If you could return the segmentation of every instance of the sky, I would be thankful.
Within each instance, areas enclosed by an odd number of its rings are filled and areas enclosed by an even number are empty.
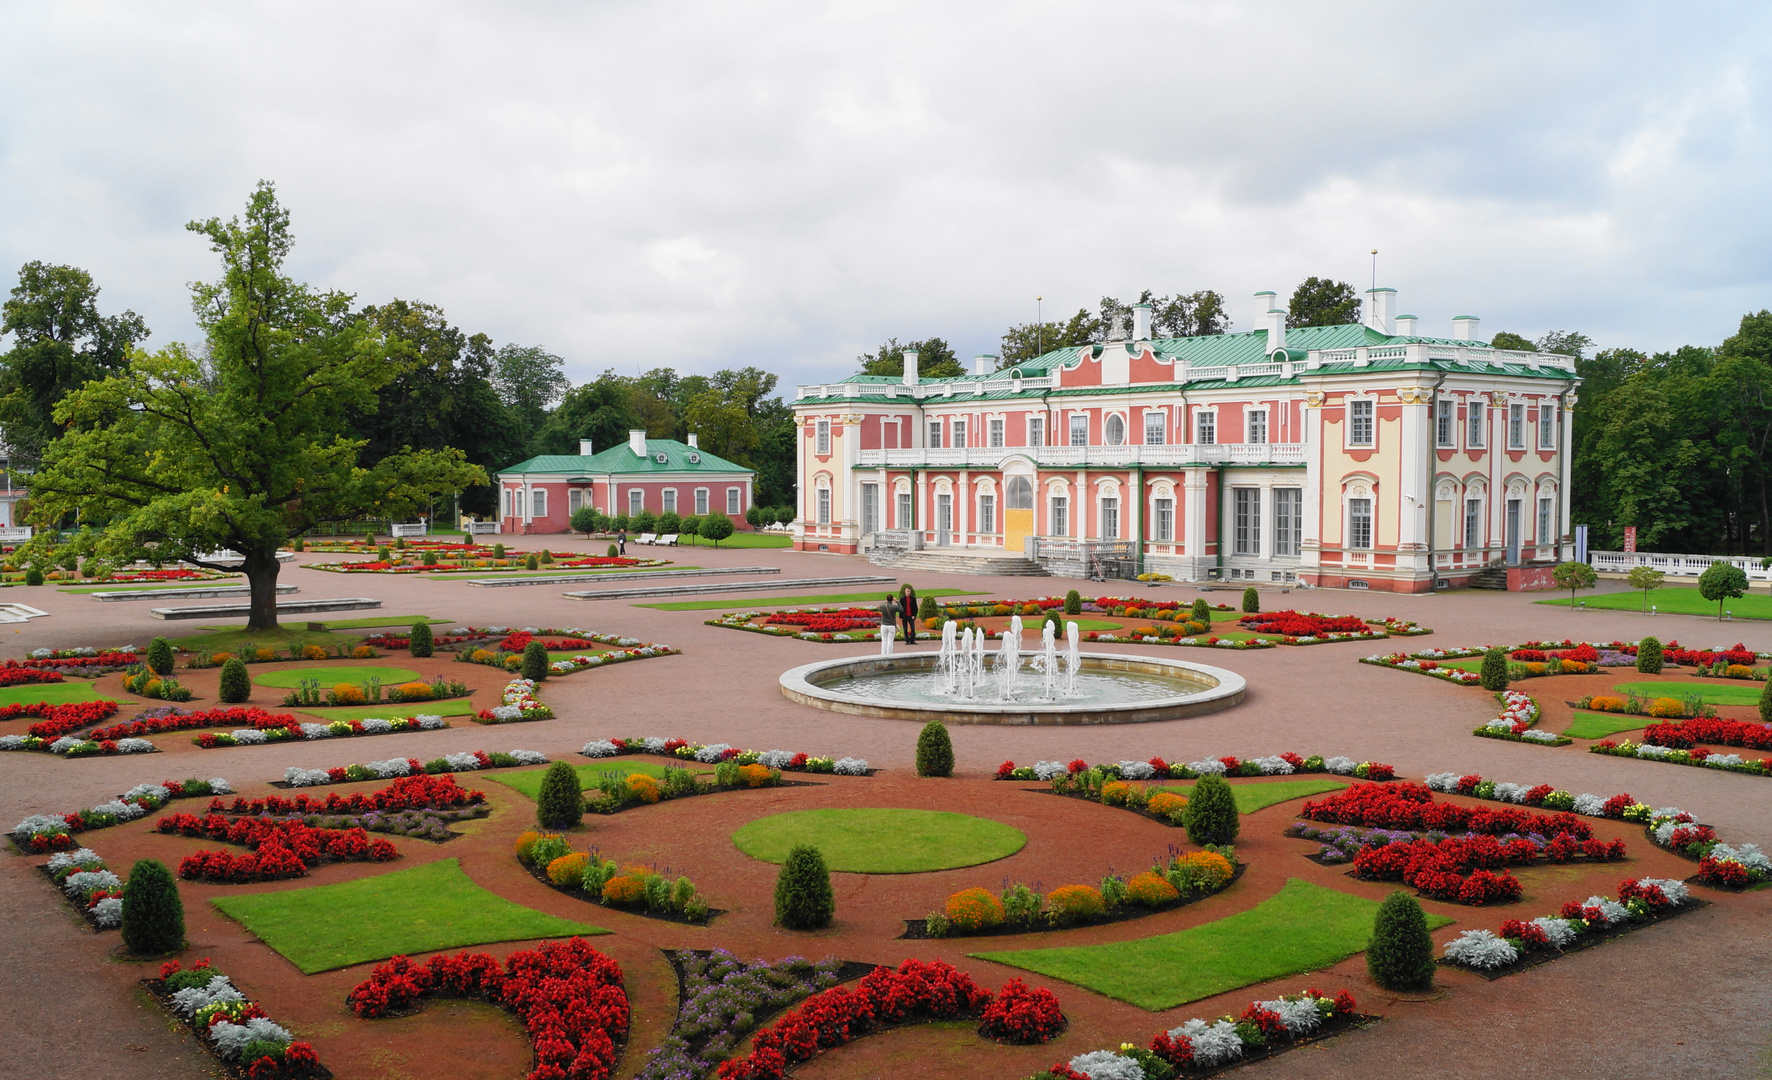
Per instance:
[[[1216,289],[1227,297],[1235,331],[1253,329],[1257,290],[1287,294],[1310,274],[1367,285],[1393,286],[1424,334],[1450,336],[1453,315],[1481,316],[1480,335],[1579,330],[1602,345],[1656,350],[1722,341],[1744,313],[1772,306],[1772,5],[1612,3],[789,3],[53,3],[0,0],[0,289],[31,259],[83,266],[97,279],[101,311],[136,310],[161,344],[197,338],[186,283],[217,276],[217,260],[187,221],[240,214],[256,181],[272,180],[293,219],[292,275],[375,304],[397,297],[439,304],[455,326],[561,354],[574,381],[665,366],[686,374],[752,364],[780,374],[782,387],[843,377],[884,339],[945,338],[963,358],[998,351],[1006,327],[1138,295]]]

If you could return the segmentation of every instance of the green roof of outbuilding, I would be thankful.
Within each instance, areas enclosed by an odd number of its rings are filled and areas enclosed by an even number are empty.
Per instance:
[[[677,440],[648,438],[646,442],[647,452],[644,456],[636,455],[629,444],[624,442],[593,455],[540,455],[501,470],[499,474],[567,474],[572,476],[589,475],[698,472],[719,473],[752,473],[750,469],[703,449],[692,447]],[[691,461],[689,455],[695,455],[699,460]],[[662,462],[657,459],[661,454],[666,458]]]

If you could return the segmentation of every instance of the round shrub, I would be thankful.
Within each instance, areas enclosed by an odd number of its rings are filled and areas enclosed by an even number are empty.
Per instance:
[[[378,655],[370,645],[360,645],[352,649],[350,654],[352,658],[359,659],[367,659],[374,658]]]
[[[545,869],[549,881],[557,887],[568,888],[575,887],[581,884],[585,867],[590,858],[586,853],[573,852],[550,861]]]
[[[1047,917],[1057,926],[1068,926],[1090,919],[1102,917],[1107,908],[1100,892],[1093,887],[1085,885],[1066,885],[1053,890],[1046,898]]]
[[[399,699],[404,702],[416,702],[430,700],[433,696],[433,688],[428,684],[417,681],[402,684],[398,687]]]
[[[366,702],[366,697],[362,689],[355,684],[347,683],[335,684],[331,691],[332,703],[338,705],[358,705]]]
[[[919,776],[930,777],[951,777],[954,765],[954,753],[949,733],[943,722],[932,720],[926,724],[919,734],[916,747],[916,768]]]
[[[1164,818],[1172,818],[1175,814],[1184,810],[1188,802],[1187,798],[1173,792],[1164,791],[1150,796],[1146,805],[1147,811],[1156,816]]]
[[[611,878],[604,883],[601,896],[603,903],[611,905],[631,905],[645,902],[646,896],[646,887],[644,878],[623,874]]]
[[[1495,692],[1505,690],[1509,684],[1507,655],[1504,649],[1497,647],[1485,651],[1480,671],[1480,684],[1483,689]]]
[[[1207,601],[1203,598],[1196,598],[1190,608],[1189,621],[1202,624],[1209,627],[1211,619],[1211,612]]]
[[[1163,877],[1147,870],[1135,876],[1126,883],[1126,895],[1129,902],[1149,907],[1159,907],[1178,898],[1179,890]]]
[[[179,949],[184,945],[185,929],[182,904],[174,878],[164,864],[152,859],[143,859],[134,864],[123,890],[121,936],[129,952],[139,955],[165,954]]]
[[[409,639],[409,653],[415,657],[430,657],[434,655],[434,638],[428,622],[420,620],[411,629]]]
[[[326,649],[318,645],[308,645],[301,648],[301,659],[311,661],[327,659],[327,654]]]
[[[1240,831],[1240,817],[1233,792],[1223,777],[1209,775],[1199,779],[1183,813],[1183,824],[1192,843],[1199,845],[1214,845],[1227,844],[1234,840]]]
[[[798,845],[791,849],[779,874],[774,896],[776,923],[787,929],[810,930],[829,926],[834,913],[834,895],[826,863],[818,849],[808,845]]]
[[[1072,589],[1067,592],[1064,603],[1064,612],[1068,615],[1082,614],[1082,602],[1078,590]]]
[[[1772,678],[1769,678],[1763,689],[1758,701],[1758,709],[1762,722],[1772,723]]]
[[[1167,876],[1170,883],[1183,893],[1203,893],[1215,891],[1229,882],[1234,875],[1234,868],[1226,857],[1214,852],[1197,852],[1185,856],[1175,861]]]
[[[34,566],[27,569],[25,576],[25,584],[28,586],[41,586],[44,582],[45,578],[41,569]]]
[[[146,652],[146,662],[152,673],[163,676],[170,674],[174,666],[174,649],[165,637],[155,637],[151,642]]]
[[[994,928],[1005,920],[1005,909],[1000,900],[985,889],[971,888],[949,896],[944,907],[944,914],[953,929],[968,932],[976,932]]]
[[[607,548],[606,553],[606,557],[617,557],[619,553],[618,548],[616,544],[610,543]]]
[[[538,569],[540,564],[538,557],[535,553],[530,553],[525,560],[525,568],[532,571]]]
[[[1636,660],[1636,668],[1639,673],[1650,674],[1657,674],[1661,672],[1665,661],[1664,648],[1661,642],[1655,636],[1646,636],[1639,642]]]
[[[502,559],[506,557],[506,552],[505,545],[501,542],[496,542],[493,547],[493,557],[496,559]]]
[[[522,654],[520,669],[523,677],[537,682],[547,679],[549,658],[544,644],[540,641],[531,641],[526,645]]]
[[[1373,980],[1386,989],[1399,990],[1425,989],[1432,984],[1434,970],[1433,945],[1422,908],[1414,898],[1399,890],[1392,892],[1380,906],[1366,952],[1368,971]]]
[[[425,566],[433,566],[437,565],[437,555],[435,552],[426,550],[421,555],[421,563]]]
[[[527,865],[531,862],[531,852],[535,844],[543,838],[543,834],[537,831],[530,830],[522,833],[518,836],[514,844],[514,851],[520,863]]]
[[[226,660],[222,666],[219,682],[219,698],[222,703],[232,704],[247,702],[251,694],[251,681],[244,661],[236,657]]]
[[[641,802],[649,804],[658,802],[660,798],[660,790],[657,781],[651,776],[639,773],[633,773],[626,778],[626,786],[629,796]]]
[[[941,616],[933,597],[925,595],[920,602],[917,615],[918,619],[936,619]],[[1006,610],[1003,614],[1009,614]]]
[[[1253,586],[1245,588],[1242,598],[1242,611],[1246,613],[1258,613],[1260,609],[1259,593]]]
[[[576,826],[582,821],[583,807],[582,792],[576,770],[567,762],[557,761],[550,765],[543,778],[537,795],[536,812],[538,824],[545,829],[558,829]]]

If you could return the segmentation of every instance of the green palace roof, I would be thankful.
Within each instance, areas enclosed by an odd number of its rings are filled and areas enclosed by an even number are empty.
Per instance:
[[[522,474],[554,474],[574,477],[591,475],[701,472],[708,473],[753,473],[751,469],[677,440],[645,439],[646,455],[637,455],[626,441],[593,455],[540,455],[500,470],[499,475]]]

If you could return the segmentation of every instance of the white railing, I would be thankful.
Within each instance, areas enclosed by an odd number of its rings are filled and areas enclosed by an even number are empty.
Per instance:
[[[1306,443],[1265,443],[1257,444],[1191,444],[1016,448],[874,449],[858,451],[858,465],[906,469],[912,467],[997,469],[1010,456],[1030,456],[1041,466],[1086,468],[1175,467],[1228,464],[1249,465],[1269,464],[1292,465],[1305,463]]]
[[[462,523],[467,535],[498,535],[500,531],[500,523],[496,521],[471,521]]]
[[[28,541],[33,537],[33,527],[29,526],[0,527],[0,543],[14,543]]]
[[[390,535],[395,538],[408,537],[422,537],[428,535],[428,524],[423,522],[417,523],[394,523],[390,525]]]
[[[1589,551],[1590,564],[1596,571],[1623,573],[1640,566],[1649,567],[1677,577],[1698,577],[1713,564],[1721,562],[1733,565],[1743,570],[1750,580],[1772,581],[1772,570],[1762,569],[1760,558],[1656,553],[1633,553],[1598,551]]]

